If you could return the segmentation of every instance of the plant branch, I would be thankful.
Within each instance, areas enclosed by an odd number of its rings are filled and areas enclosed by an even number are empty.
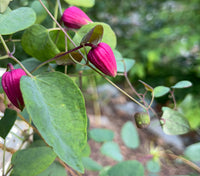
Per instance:
[[[0,147],[3,151],[5,148],[6,151],[12,154],[13,154],[18,150],[16,150],[12,148],[7,147],[3,144],[0,143]]]
[[[9,55],[10,51],[5,42],[2,36],[3,35],[0,35],[0,39],[3,45],[4,49],[5,49],[7,54]]]

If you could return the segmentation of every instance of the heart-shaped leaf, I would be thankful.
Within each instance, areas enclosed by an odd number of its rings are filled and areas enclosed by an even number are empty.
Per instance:
[[[59,49],[56,46],[51,39],[49,35],[49,33],[47,29],[41,25],[37,24],[36,24],[32,26],[25,31],[22,37],[22,46],[25,51],[25,52],[41,61],[44,61],[54,57],[56,54],[60,53]]]
[[[34,23],[36,19],[36,15],[33,9],[26,7],[22,7],[15,10],[8,12],[9,13],[0,14],[0,34],[5,35],[12,34],[19,31],[23,30],[29,27],[34,24]]]
[[[185,118],[183,114],[179,112],[166,107],[162,109],[164,110],[163,114],[161,118],[163,121],[163,130],[166,134],[173,135],[178,135],[186,133],[190,131],[190,126],[188,122]]]
[[[82,94],[77,85],[73,82],[71,78],[64,74],[59,72],[53,72],[40,75],[33,78],[26,76],[22,77],[20,84],[22,93],[27,111],[31,117],[35,125],[45,140],[53,149],[58,156],[71,167],[80,172],[84,172],[84,170],[81,159],[82,155],[82,151],[87,143],[87,119],[84,101]]]

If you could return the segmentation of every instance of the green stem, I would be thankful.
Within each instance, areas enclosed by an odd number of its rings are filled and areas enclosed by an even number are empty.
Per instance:
[[[19,60],[12,55],[9,56],[9,57],[19,64],[24,71],[25,71],[27,75],[33,78],[33,76],[23,65]]]
[[[2,60],[10,57],[7,55],[3,56],[2,57],[1,55],[0,60]]]
[[[125,95],[140,106],[146,110],[147,108],[142,104],[135,99],[123,90],[110,80],[104,75],[96,69],[90,65],[88,64],[89,67],[99,74],[105,79],[112,85],[116,88],[122,93]]]
[[[7,54],[11,53],[10,52],[10,51],[5,42],[2,36],[3,35],[0,35],[0,39],[3,45],[4,49],[5,49]]]

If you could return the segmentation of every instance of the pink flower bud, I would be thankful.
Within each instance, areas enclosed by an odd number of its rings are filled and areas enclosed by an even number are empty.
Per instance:
[[[100,43],[96,46],[98,47],[94,47],[89,51],[88,56],[88,60],[97,68],[102,72],[107,75],[114,77],[116,76],[117,72],[117,66],[114,54],[111,48],[108,44],[104,43]]]
[[[10,71],[8,71],[3,74],[1,84],[2,82],[2,86],[8,98],[11,102],[14,105],[21,110],[23,110],[24,106],[24,102],[22,96],[22,94],[20,90],[20,80],[22,76],[26,75],[25,71],[22,69],[14,69],[13,65],[9,63],[8,65],[8,69],[9,67]]]
[[[66,26],[70,28],[78,29],[84,25],[88,24],[89,23],[93,21],[80,9],[74,6],[71,7],[67,8],[64,12],[62,16],[62,18],[61,18],[65,25]]]

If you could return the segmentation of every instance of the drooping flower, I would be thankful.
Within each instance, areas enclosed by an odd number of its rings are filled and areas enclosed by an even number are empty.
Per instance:
[[[20,81],[21,77],[26,75],[25,71],[24,70],[19,68],[20,69],[14,69],[13,65],[9,63],[8,65],[8,69],[9,67],[10,71],[5,72],[2,77],[2,81],[1,82],[3,89],[5,92],[8,98],[11,102],[14,105],[21,110],[23,110],[24,106],[24,103],[22,95],[20,88]]]
[[[97,68],[102,72],[107,75],[114,77],[116,76],[117,72],[117,66],[114,54],[111,48],[108,44],[102,42],[98,44],[97,47],[94,47],[89,51],[88,56],[88,60]]]
[[[73,6],[72,6],[68,8],[64,11],[64,12],[62,16],[62,18],[61,18],[64,23],[65,26],[71,28],[78,29],[84,25],[85,25],[92,22],[92,21],[82,10],[77,7]]]

